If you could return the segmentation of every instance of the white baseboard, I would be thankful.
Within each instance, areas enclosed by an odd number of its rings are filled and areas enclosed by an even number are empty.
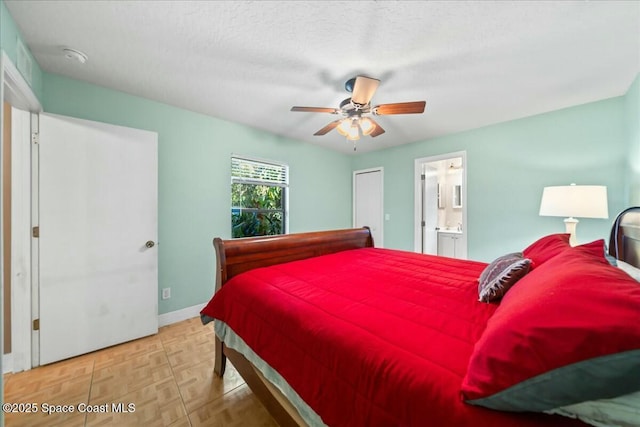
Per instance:
[[[199,317],[201,311],[206,305],[208,301],[207,302],[182,309],[162,314],[158,316],[158,327],[162,327],[165,326],[195,317]]]
[[[2,373],[4,374],[13,372],[13,362],[12,355],[13,354],[9,353],[8,354],[4,354],[2,358]]]

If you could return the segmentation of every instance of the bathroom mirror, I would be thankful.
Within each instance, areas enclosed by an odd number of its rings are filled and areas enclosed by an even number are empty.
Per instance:
[[[451,188],[453,189],[452,198],[452,207],[455,208],[462,208],[462,202],[461,185],[455,185]]]

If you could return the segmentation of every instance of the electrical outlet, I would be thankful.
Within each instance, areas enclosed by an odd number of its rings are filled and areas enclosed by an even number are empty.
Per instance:
[[[163,288],[162,291],[162,299],[165,300],[171,298],[171,289],[169,288]]]

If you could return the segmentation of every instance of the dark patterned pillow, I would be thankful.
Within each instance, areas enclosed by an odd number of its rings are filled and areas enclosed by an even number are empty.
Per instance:
[[[531,260],[523,257],[522,252],[517,252],[501,256],[488,265],[479,277],[479,284],[478,288],[479,296],[479,300],[483,302],[491,302],[499,300],[515,283],[529,272],[531,264]]]

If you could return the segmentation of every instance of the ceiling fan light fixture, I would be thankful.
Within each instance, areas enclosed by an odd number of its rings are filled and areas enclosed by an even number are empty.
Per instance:
[[[361,139],[360,138],[360,132],[361,134],[360,128],[356,122],[354,121],[349,130],[346,136],[347,140],[353,141]]]
[[[349,118],[344,118],[336,128],[339,133],[343,136],[347,136],[352,125],[352,120]]]
[[[360,123],[359,124],[361,128],[362,132],[362,134],[366,136],[371,134],[375,128],[376,126],[369,118],[365,117],[360,119]]]

